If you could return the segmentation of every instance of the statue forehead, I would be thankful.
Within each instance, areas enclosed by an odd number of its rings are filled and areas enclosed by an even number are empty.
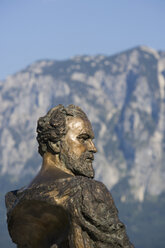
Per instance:
[[[74,131],[78,132],[82,133],[80,132],[85,132],[92,136],[94,136],[94,134],[91,123],[90,122],[87,118],[75,117],[68,116],[66,121],[67,131]]]

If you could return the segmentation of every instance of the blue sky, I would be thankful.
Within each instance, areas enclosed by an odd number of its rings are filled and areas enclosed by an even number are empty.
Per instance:
[[[24,68],[31,63],[41,59],[65,59],[76,55],[87,54],[92,55],[101,54],[110,55],[140,45],[144,45],[149,46],[157,50],[165,50],[165,0],[0,0],[0,79],[5,79],[7,75],[12,74]]]

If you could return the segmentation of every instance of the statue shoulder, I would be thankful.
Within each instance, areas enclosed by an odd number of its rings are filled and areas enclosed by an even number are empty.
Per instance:
[[[94,242],[97,247],[114,247],[133,248],[132,244],[129,241],[125,228],[124,224],[119,220],[118,215],[118,211],[116,207],[112,197],[110,193],[104,184],[95,180],[89,179],[83,179],[82,190],[81,216],[82,222],[81,222],[84,230],[88,230],[88,233],[92,233]]]
[[[93,179],[86,178],[82,181],[84,181],[82,189],[82,193],[84,196],[88,196],[88,200],[92,199],[92,201],[95,200],[97,202],[104,202],[104,204],[112,206],[114,206],[114,210],[117,211],[115,206],[113,198],[111,194],[105,185],[101,182]]]
[[[14,190],[7,193],[6,192],[5,199],[5,203],[7,210],[7,212],[10,212],[11,208],[12,210],[13,208],[20,198],[25,189],[25,187],[22,188],[18,190]]]

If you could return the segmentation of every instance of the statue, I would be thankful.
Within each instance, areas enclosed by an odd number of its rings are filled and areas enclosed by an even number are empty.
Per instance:
[[[7,193],[6,198],[8,229],[12,240],[16,243],[18,248],[101,248],[105,248],[109,247],[114,248],[120,247],[127,248],[134,248],[127,236],[124,224],[118,219],[118,213],[111,195],[103,183],[94,180],[94,171],[92,165],[94,158],[94,154],[97,151],[93,142],[94,135],[91,124],[86,115],[80,108],[73,105],[66,107],[59,105],[53,108],[43,117],[39,118],[37,129],[37,140],[39,144],[39,152],[43,159],[42,167],[38,174],[33,180],[28,187]]]

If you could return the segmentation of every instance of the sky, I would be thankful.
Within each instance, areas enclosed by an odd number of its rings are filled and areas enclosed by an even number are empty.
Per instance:
[[[30,64],[38,60],[45,59],[63,60],[78,55],[95,55],[99,54],[110,55],[141,45],[149,46],[157,50],[165,51],[165,0],[0,0],[0,80],[4,79],[9,75],[11,75],[25,68]]]

